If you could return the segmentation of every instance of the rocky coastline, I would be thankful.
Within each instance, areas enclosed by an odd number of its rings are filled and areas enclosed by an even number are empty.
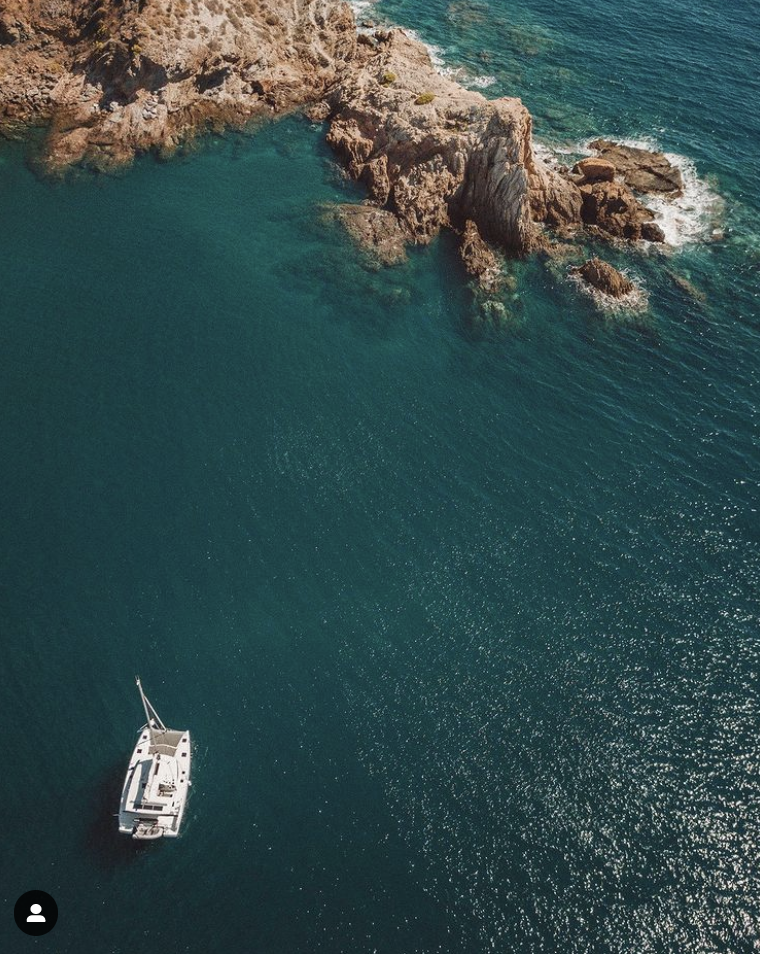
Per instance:
[[[0,131],[22,135],[31,127],[47,128],[42,160],[46,170],[56,174],[78,163],[108,171],[146,151],[169,155],[198,131],[279,115],[302,107],[310,118],[327,123],[327,140],[352,177],[367,187],[366,205],[349,207],[339,215],[351,234],[386,265],[404,257],[405,244],[428,244],[444,228],[459,234],[464,268],[487,294],[498,289],[499,254],[524,255],[585,234],[623,242],[663,242],[664,236],[641,197],[653,193],[676,196],[683,187],[678,170],[661,154],[599,139],[589,145],[596,152],[570,169],[548,163],[534,149],[531,116],[518,97],[489,100],[437,71],[425,46],[399,29],[358,31],[350,6],[340,0],[294,0],[283,6],[272,0],[126,0],[114,5],[101,0],[7,0],[0,9]]]
[[[357,34],[349,7],[333,0],[295,0],[284,9],[273,0],[123,0],[118,4],[101,0],[7,0],[0,10],[0,125],[7,131],[42,125],[48,129],[42,162],[50,173],[81,163],[103,170],[125,164],[137,153],[151,151],[169,154],[198,131],[273,115],[320,99],[337,80],[355,53]]]

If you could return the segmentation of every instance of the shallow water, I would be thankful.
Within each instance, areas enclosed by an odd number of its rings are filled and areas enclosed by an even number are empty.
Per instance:
[[[450,66],[497,77],[488,95],[519,92],[535,113],[544,142],[576,148],[591,134],[649,137],[692,162],[698,179],[724,198],[722,243],[687,242],[667,255],[607,255],[630,270],[650,295],[644,326],[606,317],[568,281],[562,266],[515,262],[506,328],[479,327],[452,242],[445,238],[387,273],[368,270],[322,209],[360,194],[340,176],[316,126],[297,120],[216,141],[170,164],[141,161],[120,177],[42,183],[28,171],[18,145],[0,152],[2,459],[0,615],[5,676],[0,711],[5,738],[2,950],[23,949],[9,912],[21,892],[36,887],[55,895],[61,915],[50,940],[61,952],[238,951],[277,952],[736,952],[752,950],[757,921],[758,755],[758,271],[756,76],[747,69],[757,40],[747,4],[723,12],[679,4],[580,8],[563,3],[454,7],[386,1],[377,12],[416,28]],[[164,719],[192,729],[196,744],[195,782],[184,836],[139,852],[116,837],[112,812],[140,716],[135,671]],[[668,272],[688,278],[706,298],[699,302],[675,285]]]

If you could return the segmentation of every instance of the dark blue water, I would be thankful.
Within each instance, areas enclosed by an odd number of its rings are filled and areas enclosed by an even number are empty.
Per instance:
[[[1,633],[4,668],[0,949],[123,954],[194,952],[449,954],[496,952],[738,952],[754,950],[758,925],[760,584],[758,210],[757,31],[750,6],[625,5],[467,4],[475,25],[454,6],[387,1],[380,10],[442,48],[445,63],[496,78],[487,95],[519,92],[535,113],[544,142],[572,147],[592,133],[652,139],[692,164],[696,199],[719,195],[722,206],[679,211],[680,246],[661,257],[604,253],[631,268],[650,296],[645,320],[632,324],[604,315],[551,264],[516,263],[506,328],[481,329],[449,238],[386,273],[368,270],[323,210],[359,194],[341,178],[317,128],[294,118],[251,135],[207,142],[196,153],[163,165],[146,159],[119,177],[41,183],[26,169],[22,146],[0,152]],[[194,732],[195,782],[182,839],[140,852],[117,836],[112,815],[141,713],[132,678],[137,671],[165,720]],[[25,939],[10,921],[15,898],[34,887],[55,895],[61,918],[48,938]],[[707,300],[694,300],[668,274],[689,278]],[[686,241],[708,234],[719,214],[723,241]]]

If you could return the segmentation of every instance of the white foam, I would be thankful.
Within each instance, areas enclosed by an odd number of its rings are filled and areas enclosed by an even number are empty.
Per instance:
[[[472,76],[468,77],[465,77],[463,81],[467,86],[477,89],[482,89],[487,88],[495,84],[497,80],[495,76]]]
[[[430,56],[432,63],[437,70],[445,75],[452,75],[457,71],[446,67],[443,57],[445,51],[439,46],[428,43],[422,38],[418,32],[412,29],[404,28],[406,34],[426,47]]]
[[[612,296],[591,285],[576,270],[568,269],[567,278],[580,289],[583,293],[591,298],[597,306],[607,313],[616,314],[641,314],[648,309],[649,295],[642,283],[626,269],[620,272],[633,283],[634,287],[632,291],[618,298]]]
[[[372,9],[379,0],[350,0],[350,5],[357,23],[367,19],[371,16]],[[363,29],[359,26],[360,31]]]
[[[451,79],[468,88],[475,89],[484,89],[496,83],[496,76],[483,76],[470,74],[465,67],[447,65],[445,58],[445,51],[442,47],[426,42],[416,30],[404,28],[404,32],[425,47],[429,53],[432,64],[440,75]]]
[[[594,155],[594,151],[579,142],[574,144],[565,144],[546,146],[542,147],[553,156],[572,157],[576,157],[580,158]]]
[[[533,152],[536,157],[550,167],[555,167],[558,163],[557,156],[568,154],[563,147],[555,147],[549,146],[542,142],[534,138],[533,141]]]
[[[699,176],[694,162],[687,157],[676,153],[664,153],[665,157],[680,170],[683,181],[683,190],[680,196],[673,198],[663,194],[641,195],[641,202],[655,214],[657,223],[665,234],[665,243],[674,248],[679,248],[709,239],[715,230],[719,228],[724,212],[724,200],[711,187],[707,181]],[[655,151],[661,151],[658,142],[652,137],[622,138],[613,140],[623,145]]]
[[[653,152],[661,151],[659,144],[653,136],[631,137],[616,137],[598,136],[593,139],[603,139],[611,141],[627,147],[645,150]]]
[[[724,211],[724,201],[705,179],[699,176],[694,162],[686,156],[674,153],[664,153],[667,159],[682,172],[683,184],[683,193],[674,198],[661,194],[640,195],[640,201],[655,214],[655,220],[665,234],[665,243],[672,248],[681,248],[687,245],[709,240],[715,231],[720,229]],[[535,153],[550,165],[557,164],[557,157],[573,160],[596,154],[585,141],[581,143],[557,145],[534,144]],[[652,151],[661,151],[658,142],[652,137],[633,138],[629,137],[601,136],[622,145]]]
[[[677,248],[707,240],[720,228],[725,206],[722,197],[714,191],[708,182],[699,176],[694,162],[687,157],[676,153],[663,153],[669,162],[681,171],[683,182],[683,190],[680,196],[673,198],[663,194],[640,195],[641,202],[655,214],[657,223],[664,232],[666,245]],[[654,151],[662,151],[655,137],[645,136],[640,138],[625,137],[613,139],[622,145]]]
[[[641,201],[655,214],[657,223],[664,233],[666,243],[676,248],[706,240],[720,227],[725,207],[723,199],[713,190],[707,181],[699,177],[693,161],[679,154],[665,153],[667,159],[681,170],[684,186],[681,196],[670,198],[660,195],[642,196]]]

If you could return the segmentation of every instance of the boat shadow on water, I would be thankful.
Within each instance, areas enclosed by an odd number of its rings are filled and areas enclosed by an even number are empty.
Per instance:
[[[93,792],[90,816],[91,821],[85,832],[85,849],[100,869],[113,870],[133,863],[150,850],[150,843],[138,841],[118,833],[118,810],[124,779],[124,764],[123,759],[111,766],[96,785],[88,790]]]

